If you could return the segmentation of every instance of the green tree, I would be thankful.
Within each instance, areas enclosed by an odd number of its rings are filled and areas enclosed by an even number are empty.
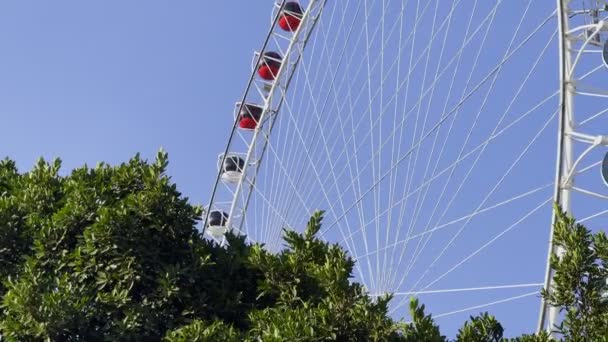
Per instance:
[[[501,324],[492,316],[487,313],[483,313],[478,316],[471,316],[469,321],[465,322],[464,326],[459,330],[456,339],[459,342],[471,341],[486,342],[498,342],[502,340],[504,330]]]
[[[249,329],[238,334],[232,332],[229,338],[224,335],[225,340],[272,341],[380,341],[401,340],[397,327],[387,315],[389,296],[374,301],[367,295],[361,285],[348,281],[352,276],[354,262],[341,247],[324,242],[314,236],[321,227],[323,212],[317,212],[311,218],[304,233],[300,234],[292,231],[285,231],[286,248],[278,254],[269,253],[260,245],[252,245],[248,260],[262,275],[258,284],[258,299],[271,305],[251,310],[247,316],[250,323]],[[192,341],[208,333],[211,337],[215,327],[200,321],[195,321],[189,325],[167,335],[168,341]]]
[[[440,342],[447,341],[445,336],[441,335],[439,327],[435,323],[431,315],[425,315],[425,306],[419,303],[419,302],[416,298],[412,298],[410,302],[409,311],[412,322],[402,325],[401,330],[402,334],[406,342],[414,342],[418,341],[423,342]]]
[[[196,228],[202,210],[188,203],[166,174],[167,154],[161,151],[151,164],[137,156],[116,167],[101,164],[94,168],[81,167],[61,177],[59,159],[50,163],[40,160],[30,172],[19,173],[13,161],[0,161],[0,295],[1,299],[0,334],[8,341],[111,341],[134,340],[183,342],[188,341],[387,341],[443,342],[447,340],[423,305],[413,298],[410,303],[410,323],[395,322],[387,315],[391,295],[372,299],[360,284],[351,281],[355,262],[339,245],[326,243],[317,237],[323,218],[323,212],[314,213],[303,233],[284,230],[285,249],[275,254],[266,251],[263,245],[247,243],[244,236],[227,235],[228,247],[222,247],[202,237]],[[561,258],[553,257],[550,263],[555,270],[556,290],[550,295],[544,294],[551,304],[561,308],[566,318],[558,329],[565,341],[605,341],[608,334],[607,269],[608,243],[605,233],[593,234],[559,210],[554,242],[567,250]],[[548,334],[526,335],[510,340],[503,337],[503,327],[493,316],[483,313],[464,323],[454,341],[489,341],[549,342]]]
[[[82,167],[65,176],[59,174],[60,162],[38,162],[31,172],[20,174],[12,161],[5,160],[0,165],[0,265],[2,280],[2,313],[0,317],[0,332],[6,340],[96,341],[101,340],[166,340],[175,341],[208,340],[306,340],[310,339],[381,340],[398,338],[397,328],[387,314],[388,297],[373,301],[359,284],[350,282],[354,262],[339,246],[325,243],[315,237],[322,220],[322,212],[314,214],[304,234],[285,231],[286,249],[277,255],[269,253],[260,245],[247,244],[244,237],[228,236],[229,248],[223,248],[201,237],[195,226],[201,217],[201,209],[190,205],[166,175],[167,155],[161,151],[153,164],[136,157],[116,167],[101,164],[94,168]]]
[[[0,279],[4,280],[15,276],[21,267],[24,257],[30,253],[34,236],[43,224],[43,218],[56,210],[57,201],[61,196],[61,181],[57,175],[60,164],[58,160],[52,164],[48,164],[41,160],[31,172],[23,175],[19,174],[13,161],[6,159],[0,162]],[[6,288],[4,281],[0,286],[0,296],[4,295]]]
[[[608,239],[604,231],[593,234],[584,226],[576,222],[572,216],[568,215],[556,206],[557,219],[554,228],[554,244],[563,249],[564,253],[560,257],[555,254],[551,256],[550,265],[555,270],[554,281],[554,290],[550,295],[547,291],[543,291],[543,295],[550,304],[559,308],[565,313],[564,320],[555,329],[568,341],[608,341]]]
[[[0,228],[3,236],[9,236],[12,240],[3,240],[2,268],[6,290],[2,301],[3,315],[0,327],[5,338],[15,340],[77,340],[158,339],[170,330],[196,319],[220,319],[228,324],[244,327],[247,312],[256,305],[256,287],[258,272],[251,271],[245,254],[249,252],[242,239],[235,239],[229,252],[199,237],[195,225],[201,214],[200,208],[191,206],[166,176],[167,154],[160,151],[155,162],[150,164],[137,157],[115,168],[102,164],[92,169],[83,166],[64,178],[58,175],[60,162],[46,163],[41,160],[31,172],[19,176],[11,162],[3,161],[0,185],[5,188],[0,197]]]

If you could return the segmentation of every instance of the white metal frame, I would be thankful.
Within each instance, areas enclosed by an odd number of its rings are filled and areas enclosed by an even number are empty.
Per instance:
[[[242,229],[244,218],[255,183],[256,177],[272,131],[277,115],[284,100],[285,91],[288,87],[309,38],[321,14],[327,0],[310,0],[303,15],[299,26],[293,33],[283,34],[277,24],[286,1],[284,0],[274,6],[280,10],[273,12],[274,19],[262,49],[254,54],[255,60],[251,76],[244,94],[242,100],[237,103],[263,103],[259,105],[263,110],[257,126],[247,144],[247,151],[245,155],[245,165],[242,175],[236,185],[224,184],[221,180],[221,167],[218,173],[207,212],[203,221],[203,233],[207,226],[210,211],[215,207],[216,197],[224,195],[230,203],[229,216],[226,226],[230,229],[236,228],[239,233],[243,233]],[[265,51],[273,51],[274,47],[282,56],[281,66],[274,81],[266,81],[257,77],[257,68]],[[238,154],[231,150],[236,133],[237,134],[239,117],[237,113],[230,137],[221,161],[219,161],[219,165],[223,165],[225,157],[232,154]],[[288,43],[286,50],[282,51],[277,41],[282,41]],[[221,184],[228,188],[222,195],[219,190]],[[252,100],[256,96],[262,100]],[[248,167],[253,165],[253,171]],[[235,215],[238,211],[239,215]]]
[[[605,97],[601,92],[593,92],[579,91],[581,85],[577,83],[575,71],[584,53],[589,52],[587,48],[591,45],[596,45],[600,32],[605,31],[607,27],[603,20],[586,25],[580,25],[570,29],[572,16],[588,15],[594,11],[598,13],[600,9],[570,9],[571,0],[557,0],[558,23],[560,35],[559,47],[560,63],[560,80],[561,84],[559,125],[554,200],[567,212],[571,213],[571,192],[576,191],[593,196],[597,194],[577,188],[574,185],[577,168],[582,160],[594,149],[599,146],[608,145],[608,136],[594,136],[580,132],[575,119],[574,101],[576,96],[586,96]],[[538,326],[538,331],[546,330],[555,337],[555,332],[551,331],[559,322],[559,308],[551,306],[543,299],[541,305]],[[553,272],[550,266],[550,258],[553,253],[559,256],[563,255],[563,249],[553,244],[554,228],[556,216],[553,212],[544,287],[550,294],[553,290]],[[574,142],[581,142],[589,145],[577,158],[574,152]],[[580,43],[580,47],[572,48],[575,43]],[[598,54],[585,54],[592,57]]]

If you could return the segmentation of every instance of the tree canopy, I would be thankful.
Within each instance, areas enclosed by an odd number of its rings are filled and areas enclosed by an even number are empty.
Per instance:
[[[354,261],[340,245],[327,243],[316,237],[322,223],[323,211],[315,213],[302,233],[284,230],[285,249],[276,254],[266,251],[263,245],[247,243],[244,236],[227,235],[228,246],[223,247],[202,237],[196,228],[201,216],[201,208],[191,205],[166,174],[168,156],[161,150],[152,164],[137,156],[117,167],[101,163],[94,168],[82,167],[60,176],[60,161],[39,161],[30,172],[20,173],[12,160],[0,161],[0,334],[8,341],[118,341],[122,340],[171,341],[430,341],[447,341],[423,305],[413,298],[410,304],[411,322],[396,322],[387,314],[391,295],[371,298],[361,285],[352,281]],[[606,290],[608,243],[604,233],[593,234],[560,211],[555,240],[569,251],[561,258],[552,258],[552,265],[556,270],[556,292],[545,295],[552,304],[561,307],[567,315],[559,331],[567,341],[601,341],[608,329]],[[456,335],[456,341],[505,341],[501,324],[489,314],[483,313],[466,322]],[[543,334],[518,337],[512,341],[549,341],[548,336]]]

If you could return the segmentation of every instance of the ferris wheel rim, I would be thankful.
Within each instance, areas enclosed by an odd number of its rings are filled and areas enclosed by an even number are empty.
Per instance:
[[[264,52],[270,43],[277,26],[281,17],[283,9],[290,3],[288,0],[281,0],[280,3],[275,3],[274,7],[278,9],[274,15],[270,29],[262,46],[259,53],[254,53],[255,59],[254,66],[260,65],[264,58]],[[274,81],[270,87],[269,94],[262,107],[262,113],[257,126],[254,130],[254,135],[251,140],[250,147],[254,145],[256,139],[259,131],[260,124],[264,123],[266,113],[273,111],[268,100],[273,94],[278,82]],[[237,186],[237,190],[231,205],[227,224],[228,230],[232,230],[231,220],[236,208],[236,201],[246,173],[247,167],[250,163],[251,148],[247,153],[245,160],[245,166]],[[311,0],[306,11],[300,20],[300,24],[293,34],[288,50],[289,53],[294,42],[297,42],[302,27],[306,27],[301,23],[306,21],[311,10],[315,4],[320,4],[321,12],[326,0]],[[219,168],[209,203],[209,207],[205,214],[201,234],[204,235],[215,200],[216,193],[222,179],[222,169]],[[235,114],[235,119],[223,154],[221,160],[218,164],[222,165],[226,162],[226,157],[231,153],[230,148],[239,124],[239,117]],[[237,102],[237,106],[241,107],[248,104],[247,100],[249,93],[253,87],[257,71],[254,67],[251,74],[243,95],[241,101]],[[273,76],[279,78],[285,68],[284,62]],[[304,40],[303,46],[305,46],[311,33],[314,28],[316,21],[315,19],[310,30]],[[242,216],[246,212],[248,204],[248,199],[242,211]],[[289,84],[293,72],[288,76],[287,85]],[[298,56],[294,68],[296,67],[299,60]],[[281,61],[285,60],[289,56],[284,56]],[[259,168],[259,162],[256,162],[256,168]],[[273,59],[278,58],[273,55]],[[273,123],[270,124],[272,130]],[[240,227],[236,229],[240,231]],[[272,119],[272,112],[270,116]]]

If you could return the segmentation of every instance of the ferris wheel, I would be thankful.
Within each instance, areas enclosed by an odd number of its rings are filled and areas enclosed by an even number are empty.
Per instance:
[[[391,314],[406,318],[408,298],[419,296],[437,319],[448,317],[459,325],[474,311],[489,310],[510,329],[529,331],[551,327],[560,315],[540,301],[539,289],[552,287],[546,259],[551,250],[553,202],[557,202],[593,230],[608,225],[608,157],[608,98],[608,7],[605,1],[591,0],[524,1],[436,0],[305,0],[276,2],[272,8],[270,30],[259,51],[254,53],[251,73],[244,93],[235,106],[234,113],[226,113],[226,122],[234,122],[225,150],[217,157],[218,174],[204,219],[204,233],[222,244],[227,230],[264,244],[271,252],[281,249],[282,228],[301,230],[314,210],[327,210],[320,238],[342,245],[356,262],[356,277],[373,296],[394,293]]]

